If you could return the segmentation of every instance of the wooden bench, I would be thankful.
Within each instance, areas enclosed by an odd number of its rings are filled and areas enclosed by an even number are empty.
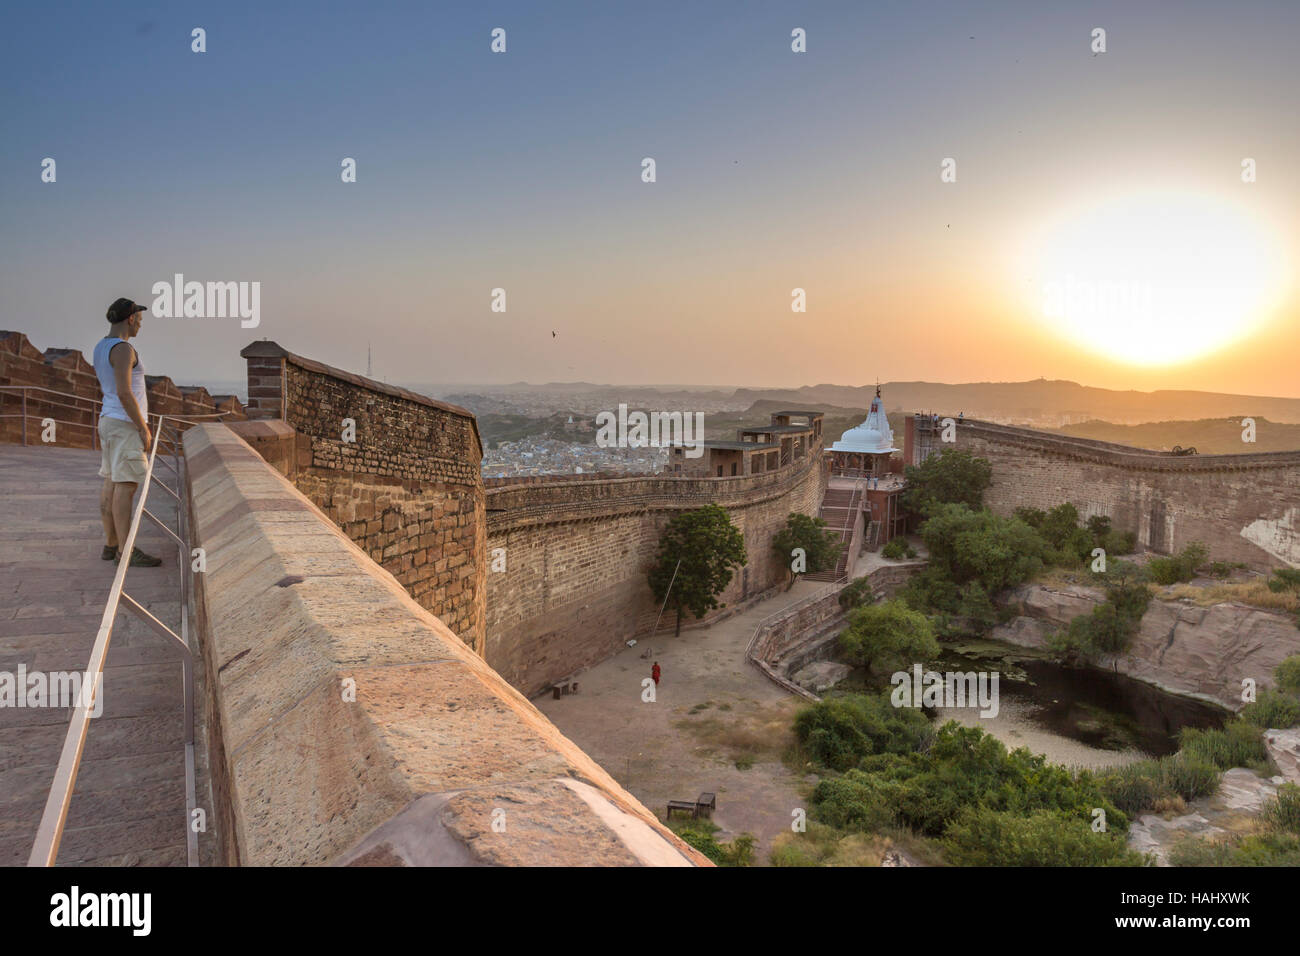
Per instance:
[[[577,693],[579,685],[578,682],[570,677],[567,677],[559,681],[552,683],[551,688],[554,699],[558,700],[564,695]]]
[[[676,811],[684,813],[688,812],[694,817],[710,817],[716,808],[716,794],[706,792],[701,794],[696,801],[668,800],[666,818],[671,819],[672,813]]]
[[[670,820],[674,811],[689,813],[693,816],[697,816],[697,804],[692,801],[669,800],[667,804],[667,818]]]

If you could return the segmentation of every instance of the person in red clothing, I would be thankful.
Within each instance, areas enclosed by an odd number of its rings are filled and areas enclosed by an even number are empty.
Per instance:
[[[651,675],[656,687],[659,683],[661,674],[661,669],[659,663],[655,662],[652,668]]]

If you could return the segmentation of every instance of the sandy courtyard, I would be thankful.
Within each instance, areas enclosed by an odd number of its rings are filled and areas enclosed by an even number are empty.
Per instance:
[[[723,829],[716,836],[724,841],[746,830],[758,838],[755,863],[765,866],[773,837],[791,827],[793,810],[805,806],[799,792],[803,782],[783,765],[780,755],[793,740],[791,725],[794,713],[806,703],[779,688],[745,660],[745,650],[757,624],[769,615],[826,587],[824,583],[801,581],[792,589],[712,626],[644,640],[580,675],[580,693],[555,700],[549,695],[533,700],[540,710],[662,820],[668,799],[692,800],[707,790],[718,796],[714,822]],[[642,701],[642,683],[657,660],[663,671],[654,704]],[[641,658],[651,648],[652,657]]]

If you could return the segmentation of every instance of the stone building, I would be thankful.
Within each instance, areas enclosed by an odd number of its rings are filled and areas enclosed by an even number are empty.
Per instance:
[[[906,531],[906,517],[898,501],[905,483],[900,473],[901,461],[892,457],[901,451],[893,445],[894,437],[885,412],[878,385],[864,422],[845,431],[826,453],[829,472],[827,500],[823,507],[823,518],[832,529],[842,529],[842,538],[850,547],[850,565],[853,543],[860,533],[864,550],[875,550]],[[846,564],[842,559],[840,574]]]
[[[691,458],[687,447],[675,446],[671,449],[666,474],[690,477],[736,477],[766,473],[797,462],[816,454],[823,444],[822,426],[824,413],[815,411],[787,410],[772,413],[770,425],[738,429],[736,440],[705,440],[702,456]]]

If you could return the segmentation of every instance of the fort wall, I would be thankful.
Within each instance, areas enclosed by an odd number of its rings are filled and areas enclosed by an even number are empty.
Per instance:
[[[1300,566],[1300,451],[1225,455],[1184,456],[976,421],[959,423],[954,446],[991,461],[994,480],[984,499],[993,510],[1007,515],[1022,506],[1047,509],[1068,501],[1076,505],[1082,516],[1109,515],[1115,528],[1136,532],[1141,546],[1160,553],[1174,553],[1193,541],[1204,542],[1213,560],[1240,561],[1255,567]]]
[[[0,387],[0,442],[41,444],[44,420],[54,419],[53,446],[84,448],[97,447],[97,407],[103,396],[93,367],[81,350],[66,348],[48,348],[42,353],[20,332],[0,331]],[[197,419],[236,421],[246,417],[242,404],[234,395],[213,395],[201,386],[177,386],[168,376],[146,375],[146,389],[150,414]],[[147,362],[148,345],[141,345],[142,359]]]
[[[204,656],[215,816],[222,821],[223,863],[250,865],[543,865],[547,866],[710,865],[704,857],[681,841],[410,595],[268,462],[224,425],[200,425],[185,434],[187,494],[193,543],[207,552],[207,571],[195,576],[198,642]]]
[[[496,481],[486,491],[488,558],[486,660],[524,694],[534,694],[554,682],[611,656],[625,641],[650,635],[660,611],[646,580],[657,551],[661,532],[674,514],[714,503],[726,508],[745,539],[749,565],[738,570],[720,600],[727,605],[705,619],[712,620],[785,583],[789,567],[771,551],[771,541],[792,511],[816,516],[827,481],[819,454],[775,472],[724,478],[621,477],[598,480]],[[666,612],[660,628],[673,628],[676,616]]]
[[[293,466],[289,474],[294,483],[378,564],[394,575],[413,597],[481,655],[484,649],[485,588],[482,450],[475,419],[467,410],[294,355],[273,342],[255,342],[240,352],[248,361],[250,411],[282,420],[296,432]]]

